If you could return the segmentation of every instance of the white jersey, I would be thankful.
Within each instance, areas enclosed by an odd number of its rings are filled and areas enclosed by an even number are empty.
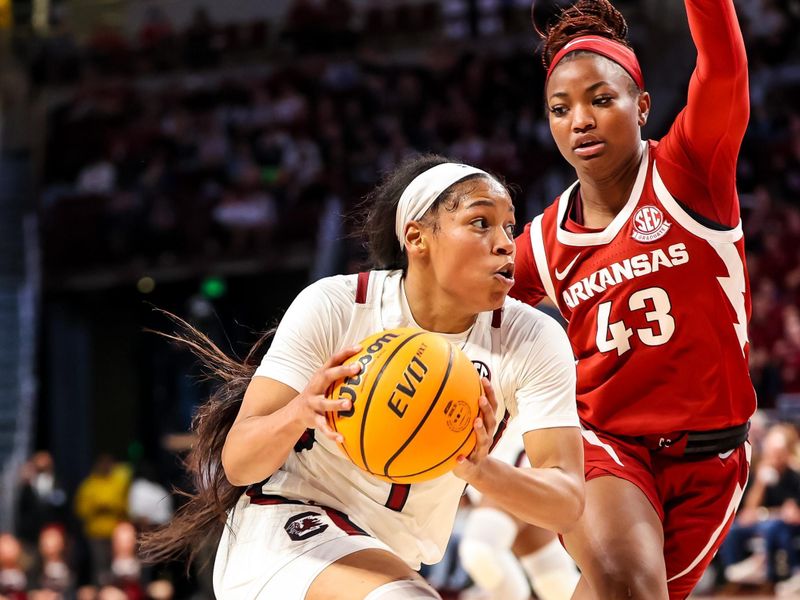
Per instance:
[[[307,434],[301,439],[282,467],[248,495],[280,496],[288,499],[308,501],[342,511],[359,527],[386,544],[415,570],[422,563],[438,563],[445,550],[465,482],[450,473],[417,485],[388,484],[353,465],[327,436]],[[481,313],[472,328],[460,334],[442,334],[462,349],[482,374],[491,379],[498,401],[498,424],[507,412],[518,420],[519,434],[535,429],[579,426],[575,400],[575,363],[565,332],[552,318],[509,297],[501,311]],[[319,280],[300,293],[282,319],[272,344],[254,376],[269,377],[302,392],[314,372],[335,352],[381,330],[399,327],[417,327],[408,306],[401,271],[377,271],[362,275],[362,286],[358,286],[359,275],[337,276]]]

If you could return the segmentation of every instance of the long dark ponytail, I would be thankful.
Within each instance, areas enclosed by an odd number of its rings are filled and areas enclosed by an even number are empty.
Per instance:
[[[146,560],[154,562],[166,561],[187,555],[187,568],[206,544],[216,542],[224,526],[228,510],[232,508],[244,489],[228,483],[221,462],[221,453],[227,435],[237,415],[246,389],[257,367],[261,352],[274,330],[264,333],[241,361],[228,356],[205,335],[177,316],[162,311],[178,329],[176,333],[154,332],[188,349],[198,358],[205,377],[220,383],[207,401],[199,408],[192,422],[192,430],[195,434],[194,443],[184,463],[192,480],[194,491],[176,490],[187,500],[165,527],[143,534],[141,541],[141,553]]]

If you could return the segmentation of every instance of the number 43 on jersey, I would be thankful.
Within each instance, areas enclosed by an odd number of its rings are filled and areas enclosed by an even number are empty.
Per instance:
[[[611,301],[604,302],[598,305],[596,342],[599,350],[603,352],[617,351],[619,356],[631,349],[630,338],[635,335],[647,346],[659,346],[665,344],[673,335],[675,328],[675,321],[670,313],[671,304],[668,294],[663,288],[653,287],[634,292],[628,299],[628,308],[632,311],[639,311],[644,310],[646,320],[657,325],[657,329],[648,327],[634,330],[626,326],[623,320],[609,323],[612,305]]]

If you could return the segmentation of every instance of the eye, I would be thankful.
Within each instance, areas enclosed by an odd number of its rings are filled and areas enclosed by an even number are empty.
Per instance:
[[[565,115],[567,111],[566,107],[562,105],[556,105],[558,106],[550,107],[549,109],[551,113],[555,116],[559,117]]]
[[[484,229],[488,228],[488,222],[486,218],[481,217],[475,219],[471,221],[471,224],[480,229]]]
[[[594,104],[597,105],[604,106],[610,104],[613,99],[611,96],[607,95],[601,95],[603,96],[599,96],[594,99]]]
[[[509,237],[510,238],[514,238],[515,234],[515,225],[514,223],[510,223],[504,227]]]

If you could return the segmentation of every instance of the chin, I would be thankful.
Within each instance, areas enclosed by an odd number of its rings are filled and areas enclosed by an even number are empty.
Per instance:
[[[485,310],[495,310],[501,308],[504,304],[508,294],[503,292],[502,294],[492,295],[491,299],[489,303],[491,306]]]

